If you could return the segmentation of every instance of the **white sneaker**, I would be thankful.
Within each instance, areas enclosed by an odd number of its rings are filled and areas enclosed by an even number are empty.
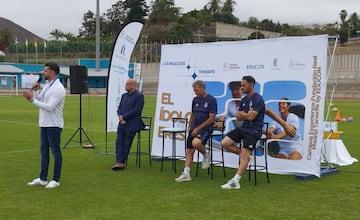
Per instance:
[[[202,169],[208,169],[210,167],[211,163],[210,159],[211,160],[210,152],[206,152],[203,156],[202,167]]]
[[[192,180],[190,174],[185,174],[184,172],[177,178],[175,178],[176,183],[177,182],[181,182],[190,181]]]
[[[48,189],[59,187],[57,186],[60,186],[60,183],[56,181],[52,180],[44,187]]]
[[[239,182],[237,182],[232,179],[230,180],[225,184],[221,185],[221,188],[224,189],[239,189],[240,187],[240,186]]]
[[[39,179],[41,178],[37,178],[33,180],[32,181],[27,183],[28,187],[29,186],[41,185],[44,186],[48,184],[48,181],[44,180],[46,181]]]

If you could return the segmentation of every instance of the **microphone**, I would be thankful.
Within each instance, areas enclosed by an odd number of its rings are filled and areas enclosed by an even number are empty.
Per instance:
[[[33,91],[39,87],[39,85],[38,85],[42,80],[42,78],[40,74],[39,77],[36,83],[31,89],[30,91]]]

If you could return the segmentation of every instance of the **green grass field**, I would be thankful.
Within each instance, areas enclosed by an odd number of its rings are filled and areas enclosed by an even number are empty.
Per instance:
[[[173,179],[177,176],[171,169],[170,162],[166,162],[164,171],[160,173],[160,163],[155,161],[150,168],[147,156],[142,156],[142,167],[138,168],[135,163],[135,156],[130,156],[127,169],[118,173],[111,170],[114,160],[114,155],[99,155],[95,152],[105,152],[105,97],[95,97],[83,96],[83,126],[95,144],[97,149],[84,149],[76,142],[71,142],[63,152],[63,164],[61,186],[55,189],[47,190],[42,187],[30,187],[25,184],[38,175],[40,162],[39,147],[38,109],[22,97],[0,97],[0,132],[1,136],[0,155],[0,219],[358,219],[360,215],[360,179],[360,164],[356,163],[350,166],[339,167],[340,173],[307,181],[295,180],[293,175],[270,175],[270,184],[267,185],[264,173],[258,173],[258,187],[244,177],[241,182],[241,189],[234,191],[226,191],[219,189],[221,185],[234,175],[235,169],[227,169],[227,178],[222,177],[221,168],[215,168],[215,176],[212,181],[206,171],[201,170],[197,178],[193,175],[193,182],[175,183]],[[360,101],[334,101],[335,106],[341,111],[341,117],[354,116],[355,123],[341,123],[338,128],[344,131],[344,142],[348,150],[353,157],[360,159],[359,135]],[[67,96],[64,110],[65,126],[62,135],[62,145],[68,140],[79,124],[79,96]],[[143,115],[154,115],[156,98],[147,96]],[[108,151],[114,152],[115,133],[109,133],[108,138]],[[178,164],[181,170],[184,166],[181,160]]]

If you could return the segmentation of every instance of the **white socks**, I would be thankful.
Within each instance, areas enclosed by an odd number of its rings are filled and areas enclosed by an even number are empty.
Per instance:
[[[234,181],[239,182],[240,182],[241,176],[237,174],[233,177],[233,179]]]
[[[185,167],[184,170],[184,174],[190,174],[190,167]]]

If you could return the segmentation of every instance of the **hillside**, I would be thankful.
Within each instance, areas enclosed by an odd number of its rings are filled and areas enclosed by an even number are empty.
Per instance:
[[[1,17],[0,18],[0,30],[7,29],[9,29],[12,33],[15,40],[16,36],[19,42],[25,42],[26,38],[30,42],[37,40],[35,41],[43,41],[44,39],[38,36],[30,31],[15,23],[5,18]]]

